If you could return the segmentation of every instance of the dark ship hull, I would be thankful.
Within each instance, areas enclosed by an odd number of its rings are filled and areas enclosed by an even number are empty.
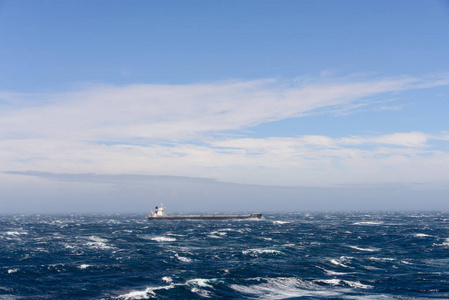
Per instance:
[[[247,215],[189,215],[167,216],[149,216],[148,219],[151,220],[222,220],[243,219],[260,219],[263,215],[259,213],[253,213],[255,214]]]

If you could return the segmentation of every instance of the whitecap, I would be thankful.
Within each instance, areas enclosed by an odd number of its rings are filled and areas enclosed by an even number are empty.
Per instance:
[[[86,269],[87,268],[92,267],[92,265],[87,264],[83,264],[77,267],[82,270],[82,269]]]
[[[195,293],[202,297],[206,298],[210,298],[211,292],[194,287],[194,288],[191,289],[191,292]]]
[[[51,252],[47,249],[40,247],[38,247],[34,249],[34,252],[49,253]]]
[[[161,279],[170,285],[165,286],[155,287],[149,287],[142,291],[132,291],[128,293],[115,297],[115,299],[127,300],[144,299],[148,299],[158,297],[155,291],[164,289],[167,290],[171,289],[177,286],[183,286],[188,285],[191,289],[191,291],[203,297],[209,297],[210,293],[202,288],[212,288],[212,286],[208,283],[212,280],[205,279],[201,279],[201,278],[189,280],[184,284],[173,284],[173,281],[171,277],[166,276]]]
[[[449,247],[449,238],[447,238],[440,244],[438,244],[434,243],[433,246],[436,246]]]
[[[153,288],[147,288],[146,290],[142,291],[133,291],[126,294],[121,295],[115,298],[118,299],[128,300],[141,299],[148,299],[151,297],[155,297],[156,295]]]
[[[180,256],[176,253],[175,256],[177,258],[181,261],[184,262],[192,262],[192,259],[186,257]]]
[[[292,223],[288,221],[273,221],[273,224],[280,225]]]
[[[353,246],[349,245],[350,248],[361,251],[365,251],[372,252],[378,251],[381,249],[372,247],[370,248],[364,248],[356,246]]]
[[[69,244],[65,243],[63,244],[64,248],[69,249],[74,249],[75,247]]]
[[[228,235],[226,234],[228,233],[219,231],[217,232],[213,232],[213,234],[216,234],[222,236]]]
[[[154,291],[163,290],[169,290],[175,287],[175,286],[179,286],[183,284],[173,284],[172,281],[171,277],[163,277],[162,280],[163,280],[168,283],[169,283],[169,285],[157,287],[149,287],[142,291],[132,291],[126,294],[120,295],[114,298],[117,299],[125,300],[144,299],[148,299],[157,297],[157,295]]]
[[[366,289],[370,289],[374,287],[372,286],[363,284],[358,281],[352,281],[336,279],[330,279],[326,280],[317,280],[314,282],[320,282],[331,285],[336,286],[348,286],[353,288]]]
[[[186,284],[190,286],[192,285],[202,287],[207,287],[211,288],[213,287],[209,284],[211,280],[207,279],[198,278],[196,279],[192,279],[187,281]]]
[[[329,261],[335,265],[345,267],[347,268],[348,266],[345,265],[335,259],[332,259]]]
[[[16,231],[9,231],[4,233],[7,235],[20,235],[20,233]]]
[[[381,225],[385,223],[383,222],[379,222],[369,221],[365,221],[363,222],[357,222],[352,224],[355,225]]]
[[[108,240],[100,237],[95,236],[91,236],[87,238],[92,242],[87,242],[86,244],[87,246],[95,249],[99,249],[104,250],[110,249],[114,248],[112,247],[107,244]]]
[[[375,257],[371,257],[368,259],[375,261],[385,262],[390,261],[394,261],[397,259],[391,258],[381,258]]]
[[[216,279],[206,279],[199,278],[195,279],[189,280],[185,284],[190,287],[192,292],[197,294],[202,297],[209,298],[211,297],[211,292],[203,288],[207,288],[211,289],[214,287],[209,283],[212,281],[216,281]]]
[[[247,249],[249,250],[244,250],[241,252],[245,255],[247,255],[256,256],[256,257],[260,254],[274,254],[278,255],[282,254],[282,252],[278,250],[270,249]]]
[[[343,281],[339,279],[328,279],[326,280],[317,280],[314,282],[321,282],[327,284],[334,285],[338,285]]]
[[[26,235],[29,233],[25,231],[8,231],[4,233],[7,235],[14,236],[24,235]]]
[[[360,266],[363,268],[367,270],[374,271],[378,271],[382,269],[372,266]],[[392,268],[397,268],[395,267],[394,267]]]
[[[173,279],[172,278],[168,276],[164,276],[163,278],[162,276],[162,280],[167,283],[172,283],[173,281]]]
[[[119,225],[117,224],[121,224],[123,223],[117,220],[111,219],[107,221],[108,224]]]
[[[107,239],[96,236],[90,236],[89,239],[93,241],[100,242],[104,242],[102,243],[107,242],[109,241]]]
[[[8,269],[7,273],[8,271],[8,274],[10,274],[18,272],[18,269]]]
[[[213,231],[208,234],[208,237],[213,238],[220,238],[227,235],[227,233],[226,232],[218,231]]]
[[[208,235],[209,238],[221,239],[222,237],[221,236],[213,235]]]
[[[150,238],[151,240],[159,242],[169,242],[176,241],[176,238],[163,236],[156,236],[158,237],[154,237]]]
[[[343,282],[351,287],[355,288],[364,289],[370,289],[374,287],[372,286],[360,283],[359,281],[350,281],[344,280]]]
[[[137,236],[142,239],[147,240],[153,240],[151,239],[155,237],[153,235],[143,234],[138,234]]]
[[[349,268],[348,266],[344,264],[340,261],[335,259],[331,259],[330,262],[335,265],[347,268]]]
[[[186,235],[185,234],[181,234],[167,233],[167,235],[172,236],[181,237],[185,237]]]
[[[237,230],[232,228],[223,228],[219,230],[222,231],[228,231],[228,232],[232,231],[236,231],[241,232],[241,230]]]
[[[416,237],[423,238],[427,237],[431,237],[431,235],[429,235],[421,233],[417,233],[413,235]]]
[[[323,269],[327,275],[334,276],[339,276],[346,275],[349,273],[337,272],[328,270],[324,269]]]

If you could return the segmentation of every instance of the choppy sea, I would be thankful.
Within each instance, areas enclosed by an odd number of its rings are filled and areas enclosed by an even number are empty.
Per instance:
[[[265,214],[262,220],[207,221],[148,221],[145,215],[132,214],[94,215],[0,215],[0,299],[247,299],[449,299],[449,213],[435,212],[412,212],[365,213],[309,213]]]

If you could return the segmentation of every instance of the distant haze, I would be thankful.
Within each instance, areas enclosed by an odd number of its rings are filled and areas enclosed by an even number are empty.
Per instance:
[[[449,209],[446,197],[441,191],[415,186],[380,186],[374,187],[352,186],[333,188],[289,187],[249,185],[219,182],[209,179],[163,176],[129,175],[62,174],[27,172],[14,174],[34,178],[34,182],[18,192],[16,187],[6,191],[7,212],[18,213],[38,212],[42,213],[87,212],[103,213],[120,212],[146,213],[161,203],[172,213],[197,212],[284,212],[307,211],[352,211],[375,210],[428,210]]]

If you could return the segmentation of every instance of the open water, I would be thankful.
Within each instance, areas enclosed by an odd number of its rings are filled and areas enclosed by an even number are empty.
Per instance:
[[[250,299],[449,299],[449,213],[396,213],[311,213],[265,214],[262,220],[206,221],[148,221],[144,215],[0,215],[0,299]]]

